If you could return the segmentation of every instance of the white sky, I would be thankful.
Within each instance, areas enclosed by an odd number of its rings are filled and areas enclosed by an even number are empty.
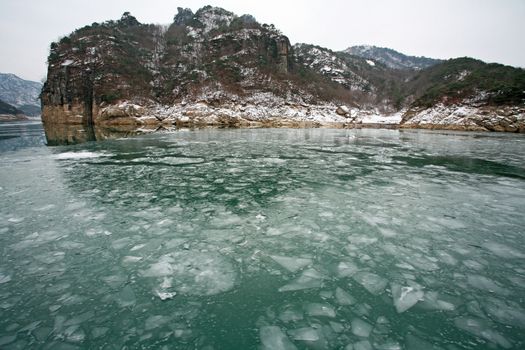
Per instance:
[[[308,0],[304,1],[268,0],[141,0],[0,0],[0,43],[2,50],[0,57],[0,72],[17,74],[23,78],[38,81],[46,76],[46,61],[50,43],[82,26],[111,19],[119,19],[124,11],[130,11],[140,22],[169,24],[177,12],[176,7],[189,7],[194,11],[207,4],[222,7],[239,15],[247,13],[253,15],[260,23],[273,23],[287,35],[292,43],[303,42],[315,44],[335,50],[341,50],[352,45],[367,44],[392,48],[405,54],[438,58],[469,56],[481,59],[487,62],[497,62],[525,68],[525,0]]]

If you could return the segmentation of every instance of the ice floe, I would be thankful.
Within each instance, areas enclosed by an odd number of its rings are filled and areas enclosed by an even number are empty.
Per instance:
[[[483,339],[500,346],[503,348],[508,349],[512,348],[512,343],[501,334],[495,330],[491,328],[489,323],[482,319],[461,317],[454,320],[454,324],[459,328],[475,336]]]
[[[328,317],[332,318],[336,316],[336,313],[334,309],[331,305],[327,304],[315,303],[311,303],[305,306],[305,311],[309,316],[316,317]]]
[[[388,281],[376,274],[369,272],[360,272],[353,276],[353,279],[360,284],[367,290],[372,294],[377,295],[383,292],[387,285]]]
[[[351,330],[354,335],[361,337],[369,337],[370,333],[372,332],[373,326],[367,322],[366,322],[359,318],[354,318],[351,322]]]
[[[80,151],[78,152],[65,152],[57,154],[52,157],[55,159],[61,160],[78,159],[84,159],[97,158],[103,156],[110,156],[107,154],[88,151]]]
[[[260,339],[264,349],[267,350],[296,350],[297,348],[280,328],[276,326],[262,326],[259,331]]]
[[[306,258],[290,257],[284,256],[272,255],[269,257],[287,270],[293,273],[294,273],[311,264],[313,260]]]
[[[176,276],[173,287],[175,291],[183,294],[196,295],[212,295],[228,291],[234,287],[237,276],[236,269],[229,260],[217,253],[209,252],[201,252],[188,250],[184,250],[161,256],[159,260],[151,265],[148,269],[141,271],[141,275],[145,277],[167,277]]]
[[[303,327],[305,328],[301,328],[290,330],[289,329],[288,334],[292,339],[302,341],[308,341],[313,342],[319,340],[319,335],[317,330],[311,327]]]
[[[402,286],[396,283],[391,283],[391,290],[393,299],[393,303],[398,313],[402,313],[414,306],[418,302],[422,300],[424,293],[419,287],[413,286]]]
[[[296,279],[290,283],[278,289],[281,292],[294,291],[313,288],[320,288],[323,284],[324,276],[314,269],[307,269]]]

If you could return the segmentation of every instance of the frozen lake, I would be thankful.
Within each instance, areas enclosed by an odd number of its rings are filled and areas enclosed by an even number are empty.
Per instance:
[[[88,349],[326,349],[383,350],[406,349],[524,349],[525,345],[525,140],[524,135],[388,130],[280,129],[219,129],[183,130],[65,146],[48,147],[40,124],[0,124],[0,349]]]

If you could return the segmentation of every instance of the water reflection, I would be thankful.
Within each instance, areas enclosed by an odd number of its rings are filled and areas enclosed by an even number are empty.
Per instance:
[[[48,147],[49,146],[71,145],[93,141],[99,141],[111,139],[124,138],[149,133],[160,131],[168,131],[170,130],[163,127],[138,127],[130,125],[103,127],[80,125],[50,124],[44,124],[44,129]]]

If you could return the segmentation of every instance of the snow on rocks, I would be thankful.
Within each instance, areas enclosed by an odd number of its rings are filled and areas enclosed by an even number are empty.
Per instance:
[[[417,109],[408,110],[404,115],[400,126],[406,128],[447,129],[456,130],[479,131],[495,131],[518,132],[525,132],[525,108],[521,107],[497,106],[477,106],[476,103],[470,103],[466,100],[458,104],[449,104],[439,103],[429,108]]]
[[[184,126],[199,125],[312,127],[326,126],[331,127],[357,127],[364,126],[439,129],[487,131],[525,132],[525,108],[517,107],[477,107],[473,105],[452,105],[438,104],[426,109],[405,109],[392,113],[385,113],[375,108],[350,107],[331,103],[317,104],[309,104],[297,97],[288,99],[268,92],[254,92],[244,98],[224,92],[219,88],[205,90],[192,101],[183,101],[170,106],[151,102],[140,103],[129,101],[121,101],[116,104],[98,107],[94,116],[95,124],[100,126],[123,125],[149,126],[170,125]]]
[[[336,109],[336,113],[339,115],[344,116],[350,116],[350,110],[347,106],[341,105]]]

